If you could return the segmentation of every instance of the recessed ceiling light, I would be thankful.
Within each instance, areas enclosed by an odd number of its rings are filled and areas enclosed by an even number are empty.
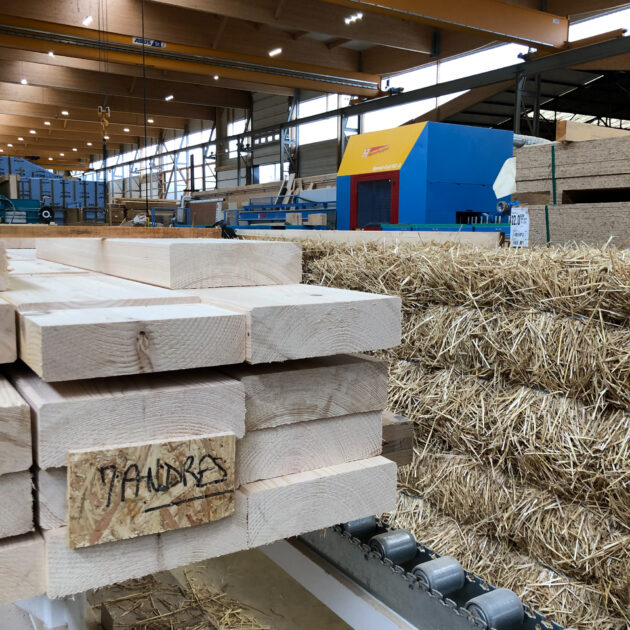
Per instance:
[[[18,141],[23,142],[24,140],[24,138],[20,136],[20,137],[17,138]]]
[[[63,152],[60,152],[59,154],[62,158],[65,154]]]
[[[36,130],[32,129],[28,131],[30,132],[29,133],[33,135],[37,134],[36,133]]]
[[[21,77],[20,83],[23,85],[27,85],[28,83],[27,79],[24,76],[22,79]]]
[[[148,118],[147,121],[149,124],[153,124],[154,123],[154,119],[150,118]]]
[[[122,130],[126,133],[130,132],[130,129],[127,127],[126,127]]]
[[[5,151],[2,149],[0,149],[0,153],[3,153]]]
[[[107,135],[105,135],[103,136],[104,140],[108,140],[111,138]]]
[[[214,75],[214,80],[218,80],[219,79],[219,75]]]
[[[84,26],[88,26],[92,23],[93,19],[92,15],[89,15],[83,19],[82,23]]]
[[[52,50],[48,52],[48,56],[53,57],[54,57],[54,53]]]
[[[44,121],[44,125],[49,126],[51,125],[51,122],[49,121]]]
[[[74,152],[76,152],[79,150],[76,148],[72,148],[73,153]]]
[[[168,101],[170,101],[174,99],[174,95],[170,94],[170,95],[165,96],[165,100]]]
[[[278,55],[282,53],[282,48],[278,47],[269,51],[268,54],[271,57],[273,57]]]
[[[52,157],[48,157],[48,160],[51,161],[54,159]]]
[[[362,19],[363,15],[363,13],[359,12],[356,13],[349,16],[344,19],[345,24],[348,25]]]
[[[69,111],[67,110],[62,110],[60,115],[67,116],[69,115]]]
[[[87,144],[87,146],[92,146],[92,142],[89,141],[85,144]]]
[[[8,143],[7,145],[9,148],[13,148],[13,144],[12,143]]]

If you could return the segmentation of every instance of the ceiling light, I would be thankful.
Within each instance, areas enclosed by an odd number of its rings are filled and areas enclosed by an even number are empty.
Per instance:
[[[17,138],[18,141],[23,142],[24,140],[24,138],[20,136],[20,137]]]
[[[69,116],[69,114],[68,110],[62,110],[61,113],[61,115],[65,116]]]
[[[48,157],[48,160],[51,161],[54,159],[52,157]]]
[[[90,15],[88,15],[88,16],[84,18],[82,22],[83,26],[88,26],[92,23],[93,19],[94,18]]]
[[[92,146],[92,142],[89,141],[85,144],[87,144],[87,146]]]
[[[63,152],[60,152],[59,154],[62,158],[65,154]]]
[[[54,57],[54,53],[53,51],[49,51],[48,54],[49,57]]]
[[[73,153],[74,152],[76,152],[79,150],[76,148],[72,148]]]
[[[171,93],[170,95],[165,96],[165,100],[168,101],[170,101],[174,99],[174,97]]]
[[[4,150],[0,148],[0,153],[3,153],[4,151]]]
[[[104,135],[103,138],[104,140],[108,140],[111,138],[107,135]]]
[[[359,12],[356,13],[349,16],[344,19],[345,24],[348,25],[362,19],[363,15],[363,13]]]
[[[219,75],[214,75],[214,80],[218,80],[219,79]]]
[[[44,121],[44,125],[49,126],[51,125],[50,121]]]
[[[27,79],[24,77],[23,77],[20,82],[23,85],[27,85],[28,83]]]
[[[12,143],[8,143],[7,145],[9,148],[13,148],[13,144]]]
[[[154,119],[150,118],[148,118],[147,121],[149,124],[153,124],[154,123]]]
[[[130,129],[127,127],[126,127],[122,130],[126,133],[130,132]]]
[[[29,133],[33,135],[37,134],[36,133],[36,130],[32,129],[28,131],[30,132]]]
[[[269,51],[268,54],[270,57],[274,57],[282,53],[282,48],[276,48]]]

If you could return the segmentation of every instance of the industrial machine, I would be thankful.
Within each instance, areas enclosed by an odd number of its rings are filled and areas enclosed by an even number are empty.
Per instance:
[[[509,224],[504,221],[504,213],[497,210],[497,201],[509,202],[509,198],[497,200],[492,186],[505,161],[513,155],[513,134],[507,131],[440,123],[424,122],[391,129],[351,136],[337,175],[337,229],[359,229],[509,231]]]

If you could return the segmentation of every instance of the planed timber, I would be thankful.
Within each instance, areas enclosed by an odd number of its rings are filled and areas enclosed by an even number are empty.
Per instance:
[[[44,532],[46,547],[47,593],[49,597],[57,598],[170,569],[247,549],[247,503],[243,494],[237,491],[235,495],[235,513],[219,521],[199,526],[77,549],[70,549],[67,544],[67,528],[63,527]]]
[[[560,120],[556,122],[556,141],[573,142],[600,139],[623,137],[630,137],[630,132],[626,129],[621,129],[566,120],[562,121]]]
[[[20,275],[43,274],[79,274],[86,275],[91,273],[87,270],[82,269],[39,259],[28,260],[9,258],[9,272],[11,276]],[[21,250],[12,250],[16,252]]]
[[[351,352],[360,352],[394,347],[401,342],[401,298],[311,285],[294,284],[281,286],[207,289],[185,292],[201,299],[205,303],[246,313],[248,328],[246,361],[253,364],[326,356]]]
[[[154,304],[188,304],[198,302],[196,298],[179,295],[165,289],[109,276],[91,273],[73,274],[62,273],[50,275],[37,274],[23,275],[10,275],[9,290],[3,293],[2,297],[21,313],[43,310],[119,306],[146,306]]]
[[[44,540],[37,532],[17,537],[0,540],[0,605],[44,594],[46,588]]]
[[[8,296],[10,293],[5,291],[0,298],[0,364],[11,363],[17,359],[17,341],[16,322],[15,307],[3,299],[4,296]]]
[[[408,465],[412,463],[413,454],[414,434],[413,422],[405,417],[387,410],[382,413],[382,436],[383,442],[382,455],[395,462],[400,466]]]
[[[248,432],[292,423],[385,409],[387,401],[387,369],[385,363],[365,355],[339,355],[335,356],[255,366],[240,365],[222,368],[224,372],[240,382],[244,388],[246,413],[245,421]]]
[[[35,507],[35,524],[43,530],[49,530],[64,527],[67,523],[67,468],[52,468],[45,470],[35,469],[35,476],[36,500]]]
[[[248,503],[248,540],[251,547],[261,546],[278,540],[369,515],[382,513],[394,509],[396,501],[396,463],[379,456],[371,458],[257,482],[242,486],[240,491],[246,496]]]
[[[27,471],[23,471],[0,476],[0,538],[4,538],[24,534],[33,530],[33,507],[31,473]]]
[[[28,470],[32,464],[31,429],[31,415],[29,406],[19,395],[6,378],[0,376],[0,475]]]
[[[68,532],[68,545],[72,548],[83,547],[203,524],[227,517],[234,512],[235,472],[235,435],[224,433],[179,440],[162,441],[93,450],[69,451],[68,456],[67,510]]]
[[[67,451],[101,447],[105,444],[119,444],[197,436],[213,433],[232,432],[239,438],[245,434],[245,398],[243,388],[239,382],[213,370],[202,370],[52,383],[47,383],[26,367],[14,366],[7,372],[13,385],[32,409],[34,436],[34,457],[39,467],[43,469],[67,466]]]
[[[237,447],[237,485],[247,484],[255,481],[288,475],[351,461],[369,458],[380,454],[382,446],[382,423],[380,410],[335,418],[326,418],[253,431],[248,431],[243,439],[239,440]]]
[[[2,224],[0,228],[0,239],[70,238],[87,238],[92,237],[105,238],[131,238],[135,239],[144,238],[210,238],[221,239],[221,230],[217,228],[178,228],[156,227],[120,226],[94,225],[78,226],[64,226],[33,224],[12,225]],[[8,248],[14,246],[12,241],[5,241]],[[176,202],[171,202],[171,207]]]
[[[24,314],[20,322],[20,358],[43,379],[50,382],[195,368],[240,363],[245,357],[246,320],[244,315],[203,304],[137,306],[76,309]]]
[[[39,258],[172,289],[288,284],[299,282],[301,278],[301,248],[295,243],[210,239],[74,239],[71,243],[56,239],[44,239],[37,242],[37,254]]]

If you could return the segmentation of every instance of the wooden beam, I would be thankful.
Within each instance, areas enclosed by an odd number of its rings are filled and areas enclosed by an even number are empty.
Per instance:
[[[352,41],[350,38],[336,38],[327,42],[326,43],[326,47],[330,49],[338,47],[348,43]]]
[[[398,466],[403,466],[411,464],[413,457],[414,435],[414,426],[412,421],[402,416],[393,413],[387,410],[382,413],[382,436],[383,442],[382,455],[397,463]]]
[[[272,26],[278,26],[304,33],[313,32],[325,33],[333,37],[346,37],[379,45],[405,49],[428,54],[431,50],[431,28],[399,18],[388,16],[378,16],[369,20],[362,20],[346,25],[344,19],[349,13],[347,8],[327,5],[319,0],[302,0],[298,3],[292,3],[290,11],[283,11],[280,18],[274,17],[278,0],[258,0],[254,3],[246,0],[156,0],[161,4],[166,4],[229,17],[234,19],[251,20]]]
[[[5,604],[43,594],[46,589],[45,560],[44,540],[37,532],[15,538],[0,540],[0,603]]]
[[[224,31],[227,24],[229,18],[225,15],[221,20],[219,24],[213,39],[212,42],[212,48],[217,48],[219,45],[221,37]]]
[[[132,241],[123,239],[76,239],[70,248],[64,240],[46,239],[38,242],[36,255],[40,258],[102,272],[173,289],[192,289],[219,286],[247,286],[297,283],[301,278],[301,249],[296,244],[288,243],[210,239],[185,242],[177,239],[145,239]],[[133,259],[135,264],[121,263]]]
[[[581,123],[573,121],[565,121],[559,120],[556,124],[556,141],[573,142],[600,139],[623,137],[630,137],[630,130],[626,129],[613,128],[590,124]]]
[[[4,300],[0,298],[0,364],[13,363],[17,358],[17,343],[15,317],[14,307]]]
[[[33,515],[32,480],[30,471],[24,471],[0,475],[0,539],[24,534],[34,530]]]
[[[503,41],[514,41],[537,46],[560,48],[568,41],[568,19],[562,16],[507,3],[500,0],[477,0],[473,5],[456,0],[446,0],[440,3],[409,0],[323,0],[329,3],[367,12],[371,15],[375,13],[400,17],[441,28],[475,31],[488,34]]]
[[[28,405],[3,376],[0,380],[0,409],[2,420],[2,441],[0,441],[0,480],[5,474],[28,470],[32,464],[30,409]]]

